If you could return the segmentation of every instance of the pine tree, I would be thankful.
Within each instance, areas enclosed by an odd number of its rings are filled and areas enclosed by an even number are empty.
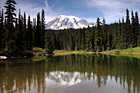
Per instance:
[[[26,39],[28,38],[27,34],[26,21],[26,15],[24,11],[23,24],[23,41],[22,39],[23,43],[23,47],[25,51],[27,48],[26,49],[27,44],[26,40],[27,41]]]
[[[103,18],[102,29],[103,34],[102,37],[103,42],[102,43],[103,47],[102,45],[102,51],[106,50],[107,48],[107,34],[105,22],[106,22],[105,19],[106,18]]]
[[[86,45],[86,49],[87,51],[92,50],[92,33],[90,28],[89,26],[85,32]]]
[[[2,24],[1,22],[2,18],[2,14],[0,9],[0,51],[2,47]],[[1,7],[0,6],[0,8],[1,8]]]
[[[121,31],[121,49],[125,49],[126,47],[126,40],[125,42],[126,38],[126,34],[125,25],[124,18],[122,18],[122,22]]]
[[[139,46],[140,48],[140,33],[139,20],[138,14],[139,13],[135,12],[135,32],[137,40],[137,46]]]
[[[21,12],[19,8],[18,22],[18,27],[16,28],[14,33],[16,41],[16,45],[18,49],[19,54],[21,54],[24,50],[23,42],[24,44],[23,39],[23,17],[21,16]]]
[[[126,13],[126,19],[125,32],[125,48],[129,48],[132,47],[133,33],[130,22],[129,14],[129,10],[127,8]]]
[[[133,31],[132,38],[133,38],[132,43],[132,47],[136,47],[137,45],[137,38],[136,29],[135,25],[136,27],[135,23],[135,19],[133,11],[131,12],[132,18],[131,17],[132,23],[132,33]]]
[[[95,45],[95,50],[98,52],[102,51],[102,33],[100,24],[101,24],[99,17],[97,19],[97,26],[95,36],[95,43],[94,41]]]
[[[16,18],[14,17],[16,16],[15,11],[16,10],[15,7],[16,3],[15,0],[7,0],[6,2],[6,6],[4,6],[6,9],[6,13],[5,11],[6,17],[5,15],[6,21],[6,30],[7,28],[6,33],[6,38],[5,36],[6,40],[6,46],[8,50],[9,54],[9,55],[14,56],[16,55],[15,52],[17,49],[15,46],[16,42],[14,36],[14,31],[15,31],[14,27],[14,23]]]
[[[34,18],[33,21],[33,47],[37,46],[36,45],[36,41],[35,43],[36,39],[36,31],[37,33],[36,28],[36,18]]]
[[[41,48],[44,48],[45,42],[44,38],[45,34],[45,14],[44,10],[42,10],[42,14],[41,25],[42,25],[41,28]]]
[[[3,30],[4,24],[4,19],[3,8],[1,12],[0,10],[0,50],[4,48],[4,28]]]
[[[37,30],[34,31],[37,31],[33,34],[35,34],[35,47],[41,47],[41,24],[40,17],[40,13],[38,13],[37,16]]]
[[[117,40],[117,47],[115,48],[120,49],[121,49],[122,45],[121,38],[122,38],[122,34],[121,23],[120,19],[119,18],[118,30],[117,35],[118,39]]]
[[[28,17],[28,22],[27,35],[26,33],[27,37],[26,41],[27,45],[26,47],[27,49],[25,50],[32,50],[32,25],[31,20],[29,15]]]

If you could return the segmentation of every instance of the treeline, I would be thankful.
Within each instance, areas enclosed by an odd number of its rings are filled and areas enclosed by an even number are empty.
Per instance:
[[[51,30],[46,31],[46,39],[50,40],[54,49],[71,50],[82,50],[99,51],[97,52],[101,51],[115,49],[123,49],[136,47],[140,46],[140,30],[138,13],[136,12],[135,11],[135,16],[133,10],[131,13],[132,17],[130,21],[130,16],[128,8],[126,11],[126,20],[125,22],[123,17],[121,20],[120,18],[118,23],[116,22],[113,24],[108,25],[108,24],[105,23],[105,18],[101,23],[100,18],[97,18],[97,26],[92,28],[90,27],[82,29],[72,29],[55,31]]]
[[[16,3],[15,0],[7,0],[5,6],[1,8],[0,13],[0,51],[4,51],[2,53],[6,54],[4,55],[17,56],[24,56],[25,53],[24,52],[28,50],[32,50],[33,47],[37,47],[44,48],[45,42],[44,42],[45,24],[45,14],[43,9],[41,14],[39,13],[37,14],[37,18],[34,18],[32,22],[31,19],[30,15],[28,15],[28,19],[26,14],[24,11],[24,15],[21,15],[21,12],[19,8],[19,13],[16,17],[16,12],[15,14],[16,9],[15,7]],[[3,8],[5,8],[5,12],[4,10]]]
[[[136,11],[134,14],[133,10],[131,13],[132,17],[130,21],[130,16],[128,8],[126,11],[126,20],[125,22],[123,17],[121,20],[120,18],[118,23],[110,24],[111,25],[106,24],[105,20],[104,18],[102,22],[101,23],[100,18],[97,18],[97,26],[95,27],[91,27],[80,29],[68,29],[56,31],[50,30],[45,30],[45,15],[44,10],[42,10],[42,14],[38,13],[36,18],[34,18],[32,22],[29,14],[28,17],[24,11],[24,15],[22,15],[20,9],[19,10],[17,17],[15,12],[16,10],[15,6],[16,4],[15,0],[7,0],[5,6],[0,9],[0,55],[20,56],[24,56],[27,52],[27,50],[32,50],[33,47],[39,47],[45,49],[47,53],[52,53],[54,49],[65,50],[80,50],[95,51],[99,52],[100,51],[115,49],[123,49],[136,47],[140,46],[140,30],[138,13]],[[5,8],[5,12],[4,10],[3,8]]]

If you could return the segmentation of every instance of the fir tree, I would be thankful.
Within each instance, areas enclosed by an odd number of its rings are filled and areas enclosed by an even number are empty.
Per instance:
[[[140,34],[139,21],[138,13],[136,11],[135,13],[135,34],[137,35],[135,35],[137,39],[137,46],[139,46],[140,48]]]
[[[4,28],[3,30],[4,24],[4,19],[3,8],[1,12],[0,10],[0,50],[4,48]]]
[[[106,22],[104,18],[103,17],[102,30],[103,34],[102,37],[103,35],[102,40],[103,38],[102,46],[103,44],[102,49],[103,51],[107,49],[107,34],[105,22]]]
[[[16,44],[18,48],[18,51],[20,54],[24,51],[23,42],[24,44],[23,39],[23,17],[21,16],[21,12],[19,8],[18,22],[18,27],[16,29],[14,33],[15,33]]]
[[[132,33],[133,31],[132,38],[133,38],[132,43],[132,47],[136,47],[137,45],[137,38],[136,29],[135,25],[136,27],[135,23],[135,19],[133,11],[131,12],[132,18],[131,17],[132,23]]]
[[[122,37],[122,33],[121,24],[122,24],[119,18],[118,30],[117,35],[118,39],[117,40],[117,47],[115,48],[120,49],[121,49],[122,45],[121,39]]]
[[[95,36],[95,43],[94,41],[95,45],[95,50],[98,52],[102,51],[102,33],[100,24],[101,24],[99,17],[97,19],[97,26]]]
[[[41,23],[42,27],[41,25],[41,47],[44,48],[44,43],[45,45],[44,41],[45,42],[44,38],[45,34],[45,14],[44,10],[42,10],[42,14]]]
[[[36,45],[36,41],[35,43],[36,40],[36,36],[37,38],[36,34],[37,30],[36,32],[36,18],[34,18],[33,21],[33,47],[37,46]]]
[[[126,19],[125,32],[125,36],[124,41],[125,39],[125,48],[129,48],[132,47],[133,33],[132,29],[131,28],[130,20],[129,15],[129,10],[127,8],[126,13]]]
[[[41,24],[40,17],[40,13],[38,13],[37,16],[37,29],[35,33],[34,32],[35,36],[35,47],[41,47]]]
[[[4,6],[6,9],[6,13],[5,11],[6,16],[4,17],[7,19],[6,22],[7,20],[6,25],[6,38],[5,36],[6,40],[6,44],[7,42],[6,46],[10,55],[13,56],[17,55],[15,53],[16,50],[17,52],[17,47],[15,47],[16,42],[14,36],[14,30],[15,32],[14,23],[16,18],[14,17],[16,16],[15,11],[16,10],[15,7],[16,3],[15,0],[7,0],[6,2],[6,6]]]
[[[26,40],[27,41],[26,39],[28,38],[27,34],[26,21],[26,15],[24,11],[23,24],[23,41],[22,39],[23,43],[23,47],[25,51],[27,48],[26,49],[27,44]]]
[[[89,26],[85,32],[86,45],[86,49],[87,51],[92,50],[92,33],[90,28]]]
[[[27,41],[26,42],[27,44],[26,48],[28,49],[25,50],[32,50],[32,25],[31,20],[29,15],[28,18],[28,22],[27,35],[26,33],[27,37]]]

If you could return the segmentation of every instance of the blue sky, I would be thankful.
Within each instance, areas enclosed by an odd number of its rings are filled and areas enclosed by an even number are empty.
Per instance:
[[[107,23],[112,23],[116,21],[118,21],[119,18],[125,17],[125,12],[127,7],[131,12],[131,10],[140,12],[140,0],[16,0],[17,4],[18,3],[16,7],[17,9],[21,8],[22,13],[23,12],[25,11],[28,15],[30,14],[32,18],[35,17],[38,12],[41,12],[42,9],[44,9],[46,14],[46,22],[50,21],[52,19],[57,16],[62,15],[69,15],[76,16],[80,18],[83,18],[89,21],[90,22],[96,22],[96,18],[99,17],[101,18],[99,19],[105,18]],[[7,0],[0,0],[0,6],[4,6],[4,2]]]

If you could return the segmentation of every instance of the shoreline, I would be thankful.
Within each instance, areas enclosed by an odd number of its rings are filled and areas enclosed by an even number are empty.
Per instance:
[[[128,52],[114,51],[115,52],[109,51],[111,52],[108,51],[98,52],[84,51],[68,51],[60,50],[56,50],[58,51],[54,52],[54,56],[57,55],[55,56],[59,55],[57,56],[61,55],[65,55],[78,54],[108,54],[106,55],[110,54],[108,55],[115,55],[113,54],[118,55],[140,55],[140,52]]]
[[[133,56],[139,56],[140,59],[140,52],[129,52],[115,51],[112,50],[110,51],[96,52],[81,50],[77,51],[73,51],[61,50],[55,50],[53,55],[51,56],[61,56],[66,55],[79,54],[84,54],[82,55],[90,54],[88,55],[94,54],[98,54],[111,55],[117,55],[128,56],[132,55]],[[4,60],[9,58],[6,56],[0,56],[0,60]],[[41,54],[38,56],[47,56],[42,54]],[[25,56],[24,58],[26,58]]]

